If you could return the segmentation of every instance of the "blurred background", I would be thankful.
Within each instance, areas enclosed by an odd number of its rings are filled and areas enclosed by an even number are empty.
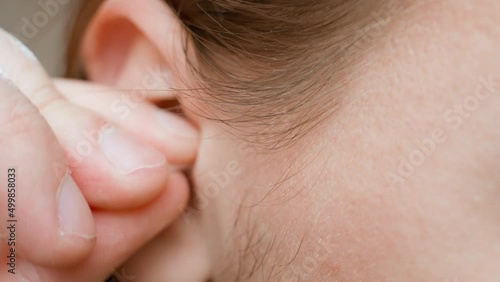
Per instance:
[[[72,26],[82,0],[0,0],[0,26],[17,37],[31,49],[36,55],[52,76],[60,76],[64,75],[65,69],[65,55],[67,42],[71,33]]]

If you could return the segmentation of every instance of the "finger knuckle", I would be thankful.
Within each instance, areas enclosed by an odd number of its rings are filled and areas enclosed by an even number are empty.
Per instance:
[[[35,88],[31,94],[31,98],[32,102],[36,105],[41,113],[45,115],[47,113],[53,111],[59,107],[64,104],[64,99],[55,93],[52,83],[49,81],[47,81]]]
[[[20,95],[15,96],[17,97],[12,97],[6,101],[9,105],[5,105],[8,110],[0,115],[0,130],[3,134],[3,137],[14,136],[19,136],[20,134],[32,132],[34,128],[36,128],[43,119],[42,118],[37,108],[29,102],[29,100],[24,97]]]

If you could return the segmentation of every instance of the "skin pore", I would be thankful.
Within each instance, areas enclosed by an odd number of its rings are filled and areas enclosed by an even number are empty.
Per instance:
[[[196,208],[189,208],[178,222],[126,263],[128,271],[144,281],[202,281],[209,278],[215,281],[497,281],[500,276],[498,265],[500,256],[499,195],[500,130],[499,123],[500,59],[499,2],[493,0],[469,1],[465,0],[419,1],[402,0],[394,2],[401,7],[383,15],[376,29],[367,29],[350,51],[349,63],[335,78],[338,86],[323,90],[323,95],[342,95],[342,101],[334,112],[289,146],[274,150],[266,150],[250,141],[232,126],[204,117],[203,100],[180,92],[180,99],[188,117],[200,130],[202,135],[197,160],[193,168],[194,193],[197,199]],[[84,60],[91,79],[120,88],[129,88],[143,77],[145,67],[160,62],[173,73],[171,85],[180,89],[181,81],[194,81],[183,59],[181,26],[166,4],[154,0],[124,4],[116,1],[107,1],[90,26],[83,45]],[[112,35],[105,41],[101,33],[120,29],[122,44],[130,44],[120,57],[107,58],[110,48],[117,48]],[[245,130],[256,135],[266,128],[253,124]]]

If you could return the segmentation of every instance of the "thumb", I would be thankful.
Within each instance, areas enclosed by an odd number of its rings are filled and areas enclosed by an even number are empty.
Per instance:
[[[0,76],[0,184],[0,202],[2,226],[6,224],[8,228],[2,227],[0,233],[2,240],[0,251],[2,268],[14,261],[13,268],[18,258],[41,266],[62,267],[76,263],[87,256],[95,244],[95,227],[91,211],[84,197],[68,172],[64,155],[56,138],[36,107],[12,84]],[[1,278],[7,271],[0,273],[0,281],[8,281]]]

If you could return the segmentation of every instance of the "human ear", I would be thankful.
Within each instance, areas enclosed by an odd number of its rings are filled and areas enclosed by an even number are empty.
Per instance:
[[[91,80],[117,88],[126,89],[169,90],[173,88],[183,88],[180,84],[187,68],[184,47],[186,35],[180,21],[166,3],[160,0],[106,0],[102,5],[88,27],[82,45],[82,55],[87,74]],[[147,91],[148,98],[155,99],[163,99],[172,97],[172,91]]]
[[[188,68],[184,46],[186,39],[182,24],[166,3],[160,0],[105,0],[90,23],[82,41],[82,57],[89,79],[112,87],[127,90],[131,89],[164,90],[183,88]],[[197,238],[189,237],[188,247],[156,249],[162,253],[162,258],[193,258],[182,261],[204,261],[195,265],[189,264],[182,268],[177,265],[170,264],[164,265],[164,271],[183,277],[187,277],[185,281],[197,281],[198,277],[209,276],[209,261],[206,249],[206,241],[201,232],[188,232]],[[180,241],[185,241],[187,237],[179,237],[177,232],[169,232],[178,224],[167,229],[167,235],[157,238],[154,242],[163,242],[165,246]],[[171,91],[146,91],[149,100],[167,99],[173,96]],[[200,223],[193,220],[188,227],[196,230]],[[182,216],[177,221],[183,222]]]

